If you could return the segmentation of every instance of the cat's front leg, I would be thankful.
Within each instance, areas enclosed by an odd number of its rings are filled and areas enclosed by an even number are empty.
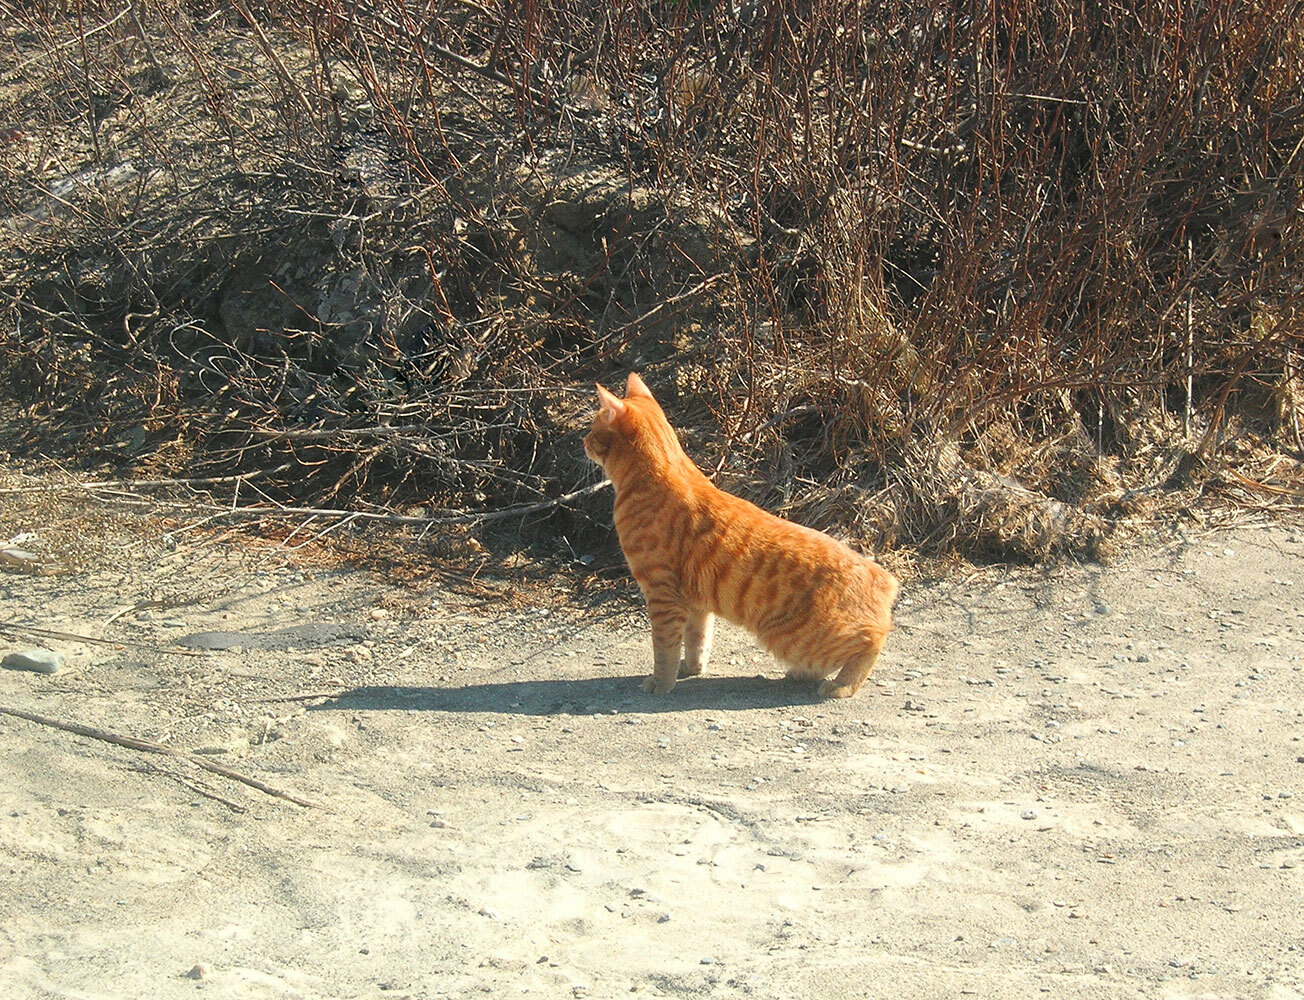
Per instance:
[[[709,612],[692,610],[688,613],[683,630],[683,649],[684,659],[678,670],[678,676],[682,678],[701,674],[709,659],[712,645],[714,622],[714,616]]]
[[[654,661],[653,675],[643,682],[642,687],[645,692],[660,694],[669,693],[675,685],[683,642],[687,611],[680,602],[671,597],[652,592],[646,594],[653,643]]]

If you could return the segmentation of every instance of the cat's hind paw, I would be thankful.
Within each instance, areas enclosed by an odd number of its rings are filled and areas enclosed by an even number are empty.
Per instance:
[[[819,685],[819,693],[821,697],[832,699],[842,699],[852,697],[859,688],[860,684],[838,684],[835,679],[826,679]]]
[[[666,682],[658,682],[654,676],[648,676],[642,683],[641,687],[644,692],[655,694],[665,694],[670,692],[675,686],[675,681],[673,678]]]
[[[680,678],[698,676],[703,672],[703,667],[699,664],[695,667],[691,667],[685,662],[681,662],[679,667],[677,676]]]

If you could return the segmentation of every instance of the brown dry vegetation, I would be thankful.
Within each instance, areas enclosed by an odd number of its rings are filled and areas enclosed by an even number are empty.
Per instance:
[[[387,2],[188,3],[175,1],[0,3],[0,299],[10,451],[40,450],[126,475],[249,476],[239,498],[436,517],[549,501],[594,481],[578,444],[593,382],[640,369],[685,433],[690,451],[726,485],[790,516],[880,545],[1018,558],[1091,551],[1118,529],[1189,510],[1211,494],[1251,504],[1297,502],[1304,336],[1304,3],[1169,2],[1121,7],[1078,2],[932,5],[824,0],[754,4]],[[593,540],[608,527],[607,499],[590,494],[546,510],[546,537]]]

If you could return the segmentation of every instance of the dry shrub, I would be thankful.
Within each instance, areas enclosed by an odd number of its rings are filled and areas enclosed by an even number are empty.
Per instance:
[[[433,509],[495,506],[565,494],[592,475],[577,447],[591,381],[643,369],[721,481],[804,520],[881,543],[1025,558],[1088,551],[1146,495],[1219,457],[1237,434],[1299,452],[1304,131],[1304,4],[1208,2],[913,5],[840,0],[692,6],[571,0],[545,5],[294,2],[213,4],[142,0],[125,7],[82,2],[0,5],[9,70],[0,85],[2,162],[0,272],[10,388],[50,425],[105,452],[123,429],[143,428],[147,446],[182,436],[194,464],[213,472],[262,469],[261,488],[276,497]],[[588,531],[561,511],[553,530]]]

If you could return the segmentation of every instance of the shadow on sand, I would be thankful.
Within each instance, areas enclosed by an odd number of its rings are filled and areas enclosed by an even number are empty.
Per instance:
[[[485,712],[521,715],[600,715],[614,712],[648,714],[705,709],[733,711],[821,704],[815,685],[752,677],[701,677],[682,680],[669,695],[650,695],[639,689],[644,675],[632,676],[504,682],[445,687],[360,687],[344,691],[313,706],[311,710]]]

